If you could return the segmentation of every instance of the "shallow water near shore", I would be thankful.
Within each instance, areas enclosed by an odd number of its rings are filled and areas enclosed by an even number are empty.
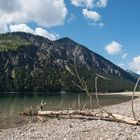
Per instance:
[[[42,108],[45,110],[63,110],[74,107],[77,109],[78,109],[78,95],[80,98],[81,106],[84,106],[84,104],[86,109],[90,108],[89,102],[89,98],[86,94],[82,93],[76,94],[78,93],[74,93],[58,94],[48,94],[50,95],[43,93],[12,93],[2,94],[1,92],[0,97],[0,129],[7,128],[16,127],[31,121],[32,122],[36,122],[37,118],[34,116],[31,117],[23,116],[18,115],[26,109],[31,107],[32,106],[35,110],[38,104],[39,106],[42,99],[46,102],[46,105]],[[131,96],[115,95],[99,95],[100,104],[103,106],[107,106],[120,103],[129,101],[131,98]],[[93,97],[93,105],[96,101],[95,100],[94,94]],[[94,106],[94,108],[97,108],[97,106]]]

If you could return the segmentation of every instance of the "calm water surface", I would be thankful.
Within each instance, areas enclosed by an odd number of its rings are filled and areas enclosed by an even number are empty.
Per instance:
[[[78,96],[79,95],[81,102],[81,106],[83,106],[87,103],[86,108],[90,108],[89,105],[89,99],[87,95],[83,93],[77,94],[76,92],[75,94],[73,93],[58,95],[49,95],[38,93],[31,94],[27,93],[26,94],[21,93],[15,94],[17,95],[10,93],[4,94],[0,93],[0,129],[4,128],[8,128],[18,126],[30,121],[36,121],[37,118],[34,116],[35,117],[20,116],[19,114],[31,106],[34,108],[41,104],[40,103],[42,99],[45,101],[46,101],[46,105],[44,106],[44,110],[61,110],[71,108],[73,104],[77,109],[78,107],[78,102],[77,104]],[[131,97],[130,96],[114,95],[99,95],[100,103],[103,106],[107,105],[111,105],[120,103],[125,102],[131,99]],[[95,100],[92,101],[95,102]],[[96,106],[93,107],[96,108]]]

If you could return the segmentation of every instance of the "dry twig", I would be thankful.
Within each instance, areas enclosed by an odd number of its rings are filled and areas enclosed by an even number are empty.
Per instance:
[[[140,77],[139,77],[135,85],[133,92],[131,101],[131,105],[133,117],[136,121],[137,120],[134,109],[134,98],[137,87],[140,80]]]

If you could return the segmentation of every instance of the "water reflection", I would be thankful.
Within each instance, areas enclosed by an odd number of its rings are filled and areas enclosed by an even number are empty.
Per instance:
[[[62,95],[57,94],[53,94],[37,93],[16,93],[9,94],[11,93],[6,93],[4,94],[0,93],[0,128],[8,125],[12,125],[19,122],[16,121],[26,120],[26,118],[24,117],[19,116],[19,113],[23,111],[31,106],[34,108],[41,104],[40,103],[42,99],[46,102],[46,105],[44,106],[44,110],[59,110],[71,108],[75,103],[75,108],[78,108],[78,95],[80,96],[81,104],[81,106],[83,106],[87,103],[86,108],[90,108],[89,103],[89,98],[86,94],[82,93],[76,94],[78,93],[60,94]],[[99,97],[100,103],[102,106],[116,104],[123,102],[125,102],[131,99],[132,98],[128,96],[114,95],[110,95],[106,96],[100,95]],[[93,104],[95,103],[95,99],[93,95]],[[93,107],[96,108],[96,106]]]

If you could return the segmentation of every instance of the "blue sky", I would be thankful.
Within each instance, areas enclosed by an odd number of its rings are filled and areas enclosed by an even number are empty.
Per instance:
[[[52,40],[58,39],[66,36],[84,45],[93,51],[99,54],[125,69],[130,69],[138,73],[140,73],[140,16],[139,17],[140,9],[140,0],[29,0],[0,0],[0,33],[6,32],[21,31],[29,32],[35,34],[41,35],[47,37]]]

